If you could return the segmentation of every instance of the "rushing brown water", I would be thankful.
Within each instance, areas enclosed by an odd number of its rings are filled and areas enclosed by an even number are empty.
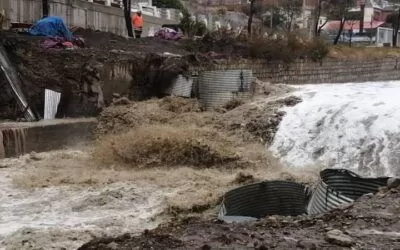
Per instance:
[[[20,156],[26,153],[26,144],[27,128],[7,128],[9,129],[5,129],[1,130],[0,135],[0,141],[1,143],[0,148],[0,158],[5,158],[7,155]]]
[[[3,137],[3,133],[4,132],[0,131],[0,159],[5,158],[5,151]]]

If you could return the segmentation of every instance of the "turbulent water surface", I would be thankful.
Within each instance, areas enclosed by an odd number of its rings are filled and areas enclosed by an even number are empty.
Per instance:
[[[23,189],[15,185],[12,178],[29,170],[29,164],[22,158],[0,160],[0,249],[75,249],[95,236],[108,235],[118,235],[124,233],[138,233],[144,230],[156,227],[160,221],[155,219],[164,209],[164,193],[152,185],[145,186],[130,182],[119,182],[95,186],[66,185],[50,186],[41,188]],[[51,153],[47,154],[51,157]]]
[[[320,165],[325,167],[346,168],[367,176],[400,175],[400,81],[393,81],[389,82],[379,82],[336,84],[307,85],[299,87],[295,94],[304,100],[296,106],[284,109],[287,113],[281,123],[272,145],[270,149],[288,165],[294,167],[303,167],[311,165]]]

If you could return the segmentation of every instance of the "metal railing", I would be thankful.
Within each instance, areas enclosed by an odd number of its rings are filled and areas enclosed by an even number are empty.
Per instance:
[[[178,20],[178,15],[172,12],[175,10],[170,9],[158,8],[154,6],[150,5],[152,3],[147,0],[142,0],[144,1],[137,1],[134,3],[132,5],[131,11],[134,12],[140,10],[144,15],[167,19],[168,20]],[[123,5],[122,0],[83,0],[81,1],[86,1],[92,3],[100,4],[104,4],[106,6],[114,7],[123,8]]]

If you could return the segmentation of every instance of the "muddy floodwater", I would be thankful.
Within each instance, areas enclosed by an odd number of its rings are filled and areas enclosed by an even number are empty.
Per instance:
[[[68,249],[75,249],[95,235],[118,235],[125,232],[134,233],[153,228],[161,221],[154,218],[163,210],[163,204],[166,190],[160,190],[150,184],[146,186],[135,184],[135,182],[117,182],[104,185],[91,187],[75,185],[63,185],[38,188],[20,188],[14,182],[15,178],[19,176],[25,171],[29,171],[31,159],[29,155],[16,159],[6,159],[0,161],[0,215],[0,240],[2,249],[30,249],[34,247],[45,246],[47,250],[52,247],[64,247]],[[79,151],[66,151],[63,153],[76,157],[84,157],[86,153]],[[32,181],[27,179],[26,182]]]

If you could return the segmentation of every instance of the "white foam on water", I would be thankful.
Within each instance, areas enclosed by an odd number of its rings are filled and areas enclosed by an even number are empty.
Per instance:
[[[293,94],[302,98],[304,101],[293,107],[283,108],[287,113],[283,119],[276,134],[274,141],[270,148],[275,155],[281,158],[284,163],[292,167],[305,167],[311,165],[321,165],[325,167],[340,168],[345,168],[367,176],[400,176],[400,81],[392,81],[388,82],[373,82],[338,84],[303,85]]]
[[[87,241],[91,239],[92,235],[97,233],[113,236],[125,233],[139,233],[146,229],[151,229],[157,226],[161,221],[158,216],[166,207],[164,200],[166,192],[153,185],[140,185],[133,182],[118,182],[101,186],[52,186],[41,188],[36,188],[31,190],[19,188],[13,185],[12,177],[27,169],[22,170],[16,167],[0,168],[0,249],[32,249],[28,247],[21,248],[21,241],[26,240],[34,241],[38,248],[44,244],[48,249],[55,247],[62,247],[68,249],[75,249]],[[16,158],[0,161],[4,165],[14,165],[20,161]],[[76,236],[75,240],[70,239]]]

